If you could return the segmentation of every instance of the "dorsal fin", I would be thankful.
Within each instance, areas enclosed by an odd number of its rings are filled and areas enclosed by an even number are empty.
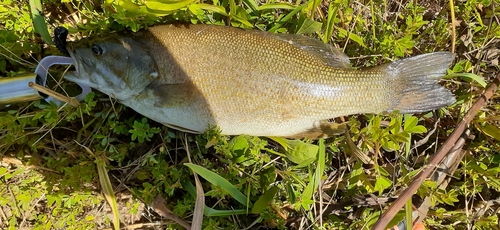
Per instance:
[[[257,35],[278,40],[285,42],[298,48],[302,50],[307,51],[315,57],[322,61],[326,65],[338,68],[348,69],[352,68],[349,59],[341,50],[314,38],[308,37],[302,35],[290,34],[275,34],[267,32],[259,31],[254,31]]]

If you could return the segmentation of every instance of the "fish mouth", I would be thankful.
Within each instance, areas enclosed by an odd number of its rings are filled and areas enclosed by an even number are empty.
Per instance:
[[[68,72],[64,75],[64,79],[75,83],[80,86],[80,87],[82,91],[80,95],[75,96],[75,98],[79,101],[83,101],[86,95],[91,92],[91,88],[90,87],[85,81],[85,79],[82,79],[81,76],[80,72],[81,68],[81,64],[83,61],[81,57],[80,57],[76,54],[76,50],[74,49],[69,45],[68,46],[67,44],[66,49],[73,62],[74,63],[72,63],[76,70]]]
[[[88,87],[92,87],[92,84],[90,84],[89,79],[90,75],[86,75],[88,74],[84,65],[86,65],[85,60],[78,53],[77,49],[73,48],[70,42],[66,47],[66,48],[71,59],[72,59],[75,70],[67,72],[64,76],[64,79],[75,83],[79,85],[85,92],[85,89],[91,89]]]
[[[65,47],[70,57],[73,61],[73,65],[75,69],[74,71],[67,72],[64,76],[65,79],[76,83],[81,83],[85,80],[82,76],[82,66],[81,66],[84,61],[83,58],[78,55],[76,49],[71,46],[73,45],[69,44]]]
[[[80,71],[80,61],[82,60],[78,60],[77,55],[76,57],[75,50],[73,48],[68,45],[67,47],[66,45],[66,50],[73,61],[73,66],[75,67],[75,71],[71,72],[65,75],[71,74],[70,75],[76,76]]]

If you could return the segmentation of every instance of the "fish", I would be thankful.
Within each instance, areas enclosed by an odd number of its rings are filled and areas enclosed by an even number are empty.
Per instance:
[[[341,50],[312,37],[290,34],[275,34],[269,32],[214,25],[190,24],[168,24],[150,27],[140,32],[119,32],[95,36],[67,43],[66,48],[73,60],[75,71],[66,74],[64,79],[88,86],[117,99],[121,103],[146,117],[171,128],[190,133],[202,133],[215,126],[219,127],[221,134],[232,135],[272,136],[298,138],[319,138],[332,136],[337,132],[335,122],[330,122],[331,118],[356,114],[376,114],[395,111],[402,113],[420,113],[448,106],[455,102],[454,95],[438,83],[454,59],[454,54],[446,51],[423,54],[372,67],[357,69],[352,67],[348,58]]]

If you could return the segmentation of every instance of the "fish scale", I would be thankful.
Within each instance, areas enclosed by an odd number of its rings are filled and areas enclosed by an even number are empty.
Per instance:
[[[362,70],[351,68],[347,57],[339,50],[315,39],[297,35],[279,34],[212,25],[165,25],[152,27],[139,33],[118,33],[90,38],[68,44],[67,49],[76,63],[76,71],[65,76],[69,80],[88,85],[116,98],[122,103],[147,117],[170,127],[194,133],[204,132],[210,126],[219,126],[222,133],[230,135],[245,134],[260,136],[321,137],[332,135],[327,119],[346,115],[362,113],[377,113],[396,110],[407,113],[422,112],[446,106],[454,102],[454,96],[436,82],[444,75],[454,56],[448,52],[440,52],[425,54]],[[96,55],[92,53],[92,47],[102,49],[104,53]]]

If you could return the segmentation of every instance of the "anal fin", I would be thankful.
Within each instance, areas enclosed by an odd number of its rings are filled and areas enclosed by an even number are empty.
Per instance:
[[[331,136],[343,134],[347,128],[347,122],[342,123],[338,123],[325,121],[321,121],[320,123],[312,128],[308,129],[307,131],[290,136],[286,137],[289,138],[298,139],[302,138],[315,139],[331,137]]]
[[[201,134],[202,132],[197,131],[185,128],[171,124],[165,123],[161,123],[164,125],[168,127],[169,128],[170,128],[181,131],[182,132],[184,132],[196,134]]]

